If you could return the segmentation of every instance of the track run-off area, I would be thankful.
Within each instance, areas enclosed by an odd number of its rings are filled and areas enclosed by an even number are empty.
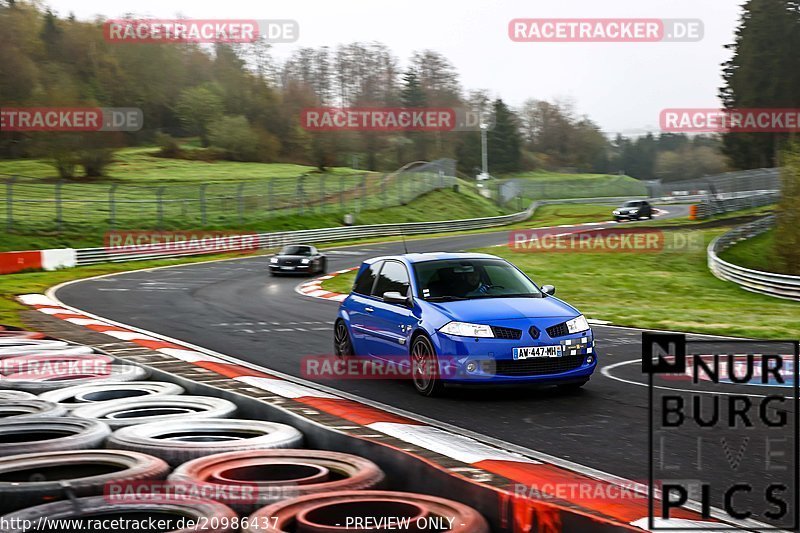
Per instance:
[[[419,397],[410,382],[402,380],[323,380],[312,384],[303,376],[301,361],[304,356],[331,355],[333,350],[333,326],[338,304],[336,300],[310,297],[295,290],[305,279],[293,277],[269,277],[269,256],[248,257],[135,271],[71,282],[50,291],[50,296],[67,306],[105,319],[153,333],[281,374],[292,381],[326,390],[466,435],[515,452],[552,457],[578,470],[598,471],[639,483],[647,482],[649,450],[648,431],[648,391],[641,370],[641,329],[594,324],[599,366],[589,383],[580,392],[561,392],[551,388],[452,388],[439,398]],[[413,252],[460,251],[508,244],[509,230],[411,240],[406,244]],[[402,241],[326,248],[329,272],[355,268],[362,260],[376,256],[403,253]],[[702,432],[686,428],[686,450],[670,450],[671,460],[692,462],[691,441]],[[661,218],[686,216],[689,206],[671,205]],[[744,476],[749,468],[759,473],[759,466],[744,461],[741,466]],[[688,339],[725,340],[706,335],[689,335]],[[706,476],[705,482],[728,481]],[[553,280],[534,279],[540,286]],[[593,226],[599,228],[615,225],[610,222]],[[564,227],[564,234],[581,229]],[[753,391],[755,397],[768,391]]]

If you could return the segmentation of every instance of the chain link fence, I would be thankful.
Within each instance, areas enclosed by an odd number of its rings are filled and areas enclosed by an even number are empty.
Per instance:
[[[506,203],[520,197],[529,200],[585,198],[636,196],[648,196],[648,188],[645,182],[636,181],[626,176],[614,176],[610,175],[596,179],[559,177],[550,179],[532,179],[518,178],[496,183],[497,192],[496,197]]]
[[[777,192],[781,190],[780,173],[780,168],[766,168],[750,170],[731,172],[691,180],[671,181],[667,182],[657,181],[648,182],[651,190],[651,196],[675,196],[705,194],[721,199],[737,196],[737,193],[750,192]]]
[[[443,159],[406,168],[393,173],[314,174],[241,182],[212,182],[196,184],[166,183],[162,185],[146,186],[123,183],[94,183],[0,175],[0,205],[2,209],[2,223],[7,231],[73,231],[85,228],[98,229],[131,228],[151,229],[180,228],[210,228],[257,222],[272,218],[321,214],[343,214],[407,204],[417,197],[434,190],[452,186],[455,182],[455,160]]]

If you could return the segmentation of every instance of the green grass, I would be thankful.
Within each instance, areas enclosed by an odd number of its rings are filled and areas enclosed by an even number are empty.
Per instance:
[[[589,173],[583,174],[565,173],[551,172],[550,171],[530,171],[503,175],[502,179],[521,179],[545,181],[550,181],[571,180],[580,181],[584,180],[591,181],[606,181],[615,180],[621,178],[631,182],[639,183],[639,180],[625,175],[609,174],[593,174]]]
[[[214,161],[210,162],[156,157],[157,147],[149,146],[121,149],[115,153],[114,162],[107,169],[108,176],[100,179],[88,180],[88,184],[114,183],[134,185],[159,185],[172,183],[187,184],[196,184],[208,182],[223,182],[256,181],[271,178],[293,178],[305,174],[318,172],[314,167],[293,164],[277,163],[250,163],[227,161]],[[58,178],[55,169],[48,161],[40,159],[15,159],[13,160],[0,160],[0,174],[18,175],[36,178]],[[332,168],[328,174],[353,174],[357,171],[347,168]],[[77,177],[78,182],[85,178]]]
[[[117,227],[153,228],[159,225],[169,228],[206,226],[246,222],[287,214],[302,202],[313,207],[324,202],[330,210],[352,208],[348,203],[357,194],[375,195],[382,187],[389,189],[387,194],[394,199],[393,182],[384,185],[379,175],[342,168],[333,168],[322,174],[312,167],[292,164],[272,164],[223,161],[209,162],[155,157],[155,147],[122,149],[115,154],[115,162],[108,166],[108,177],[89,179],[80,177],[62,182],[58,189],[54,168],[44,160],[0,160],[0,178],[19,176],[12,188],[13,228],[31,232],[62,231],[84,233],[98,226],[108,226],[112,218]],[[4,185],[0,189],[0,203],[6,205],[9,189]],[[4,208],[2,224],[6,224],[7,213]],[[366,188],[360,186],[366,175]],[[411,191],[404,191],[409,199]]]
[[[639,254],[631,253],[596,253],[548,254],[516,252],[506,248],[494,248],[484,251],[505,257],[521,268],[538,283],[556,285],[559,296],[577,307],[589,317],[608,320],[617,325],[763,338],[796,338],[800,327],[800,304],[744,291],[734,284],[718,280],[708,271],[704,247],[690,251]],[[706,243],[729,228],[700,230]]]
[[[720,254],[721,259],[740,266],[751,269],[792,275],[796,273],[782,262],[781,258],[776,253],[775,230],[772,229],[755,237],[737,243]]]
[[[708,271],[704,247],[689,251],[639,254],[633,253],[534,253],[516,252],[504,246],[474,250],[504,257],[522,269],[538,284],[555,284],[559,297],[574,305],[589,317],[610,321],[616,325],[771,339],[796,338],[800,329],[800,303],[777,299],[744,291],[734,284],[718,280]],[[348,293],[356,273],[347,273],[325,281],[322,286],[326,290]],[[731,229],[730,228],[700,229],[705,245],[714,237]],[[765,246],[757,242],[754,246]]]
[[[354,212],[356,224],[373,224],[444,220],[464,218],[497,216],[509,212],[477,194],[468,187],[461,187],[459,193],[449,189],[437,190],[420,196],[406,205]],[[80,248],[102,246],[106,228],[102,226],[88,226],[82,230],[73,230],[62,233],[50,232],[5,232],[0,235],[0,250],[21,250],[71,247]],[[339,226],[343,225],[343,214],[338,212],[322,212],[318,209],[314,212],[307,211],[301,215],[295,211],[257,220],[249,220],[242,224],[209,224],[201,228],[208,230],[226,230],[248,232],[284,231]],[[188,223],[173,229],[197,229],[201,226]]]
[[[502,176],[501,183],[511,180],[517,180],[518,185],[522,188],[524,196],[530,199],[583,198],[610,196],[641,196],[647,194],[647,188],[643,182],[629,176],[623,175],[593,174],[572,174],[541,171],[532,171]]]
[[[357,271],[351,271],[334,277],[323,282],[321,286],[325,290],[345,294],[350,293],[354,282]]]

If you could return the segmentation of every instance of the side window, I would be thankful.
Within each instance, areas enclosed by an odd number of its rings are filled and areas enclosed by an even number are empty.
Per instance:
[[[354,284],[353,292],[364,295],[370,295],[375,280],[380,267],[383,262],[377,262],[361,272]]]
[[[398,292],[402,295],[408,295],[410,283],[408,273],[405,266],[401,263],[396,261],[386,261],[380,273],[377,283],[373,292],[374,296],[382,297],[384,293],[393,291]]]

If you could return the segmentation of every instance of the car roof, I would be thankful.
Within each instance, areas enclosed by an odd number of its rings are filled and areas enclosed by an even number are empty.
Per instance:
[[[424,253],[413,253],[375,257],[363,262],[367,264],[372,264],[378,261],[392,259],[397,260],[411,264],[437,260],[480,259],[502,259],[494,255],[478,253],[439,252],[428,252]]]

